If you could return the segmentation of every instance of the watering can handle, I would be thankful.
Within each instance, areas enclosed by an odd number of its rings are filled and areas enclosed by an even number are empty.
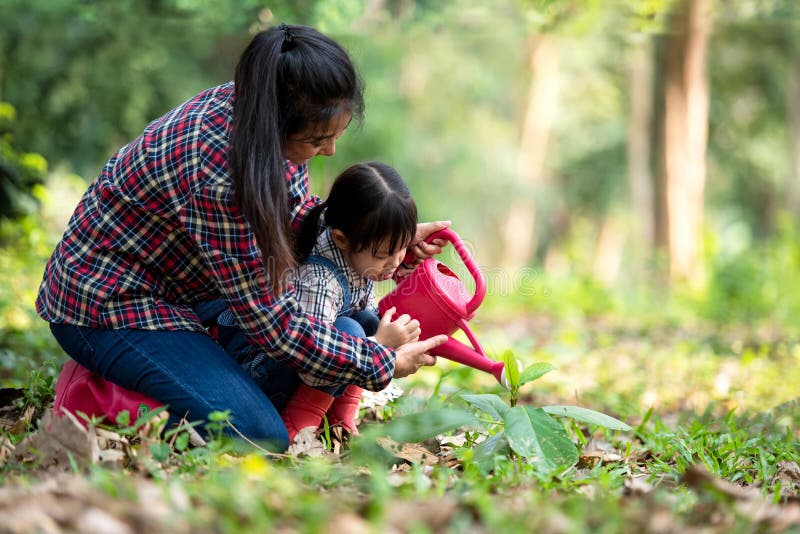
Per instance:
[[[468,314],[472,314],[479,307],[485,297],[486,287],[485,279],[482,273],[466,247],[456,232],[448,228],[446,228],[429,235],[424,241],[430,243],[436,239],[444,239],[452,243],[456,251],[467,268],[475,283],[475,291],[473,296],[466,306]]]

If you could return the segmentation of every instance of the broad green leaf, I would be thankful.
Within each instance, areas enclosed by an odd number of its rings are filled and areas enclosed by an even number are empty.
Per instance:
[[[541,377],[545,374],[555,369],[551,364],[544,362],[537,362],[524,369],[519,380],[521,385],[534,381]]]
[[[182,451],[186,450],[189,444],[189,435],[186,431],[177,435],[174,446],[177,451]]]
[[[118,413],[115,421],[118,426],[128,426],[130,423],[130,414],[128,410],[123,410]]]
[[[505,366],[506,378],[511,389],[514,390],[518,388],[520,384],[520,377],[518,361],[511,350],[506,350],[503,354],[503,359]]]
[[[152,457],[156,460],[160,462],[166,461],[169,457],[170,451],[170,447],[168,443],[162,442],[155,442],[150,445],[150,450]]]
[[[460,397],[471,405],[480,410],[487,413],[492,417],[498,420],[502,420],[505,413],[509,410],[509,406],[498,396],[494,394],[465,394]]]
[[[570,417],[576,420],[605,427],[614,430],[630,431],[631,427],[619,420],[599,412],[582,407],[565,405],[551,405],[542,407],[542,410],[550,414],[559,416]]]
[[[445,409],[430,410],[399,417],[393,420],[385,426],[385,433],[394,440],[401,443],[409,443],[418,442],[457,428],[467,426],[477,426],[478,422],[474,415],[466,410],[449,408]]]
[[[549,474],[556,470],[566,468],[578,461],[578,452],[562,425],[553,419],[540,408],[518,406],[509,409],[505,417],[505,435],[510,447],[520,455],[530,459],[543,472]]]
[[[494,458],[497,456],[508,456],[510,452],[509,444],[504,433],[498,433],[487,438],[472,449],[472,461],[476,463],[482,472],[487,473],[491,471],[494,467]]]

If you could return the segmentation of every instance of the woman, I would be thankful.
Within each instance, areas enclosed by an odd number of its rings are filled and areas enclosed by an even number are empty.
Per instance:
[[[353,118],[359,119],[363,110],[362,88],[350,58],[338,44],[309,27],[280,25],[256,35],[241,56],[233,82],[208,89],[148,125],[141,135],[116,153],[84,194],[46,268],[36,307],[65,351],[78,363],[114,383],[167,404],[172,419],[205,420],[211,411],[229,410],[234,432],[283,450],[287,445],[287,431],[269,397],[245,374],[233,356],[207,334],[203,322],[214,317],[206,303],[223,299],[251,346],[274,360],[276,372],[285,366],[325,382],[354,383],[371,390],[382,389],[392,377],[403,377],[436,360],[425,352],[444,341],[444,337],[390,349],[370,341],[347,336],[302,312],[286,283],[294,266],[292,229],[320,199],[308,195],[307,161],[316,155],[333,155],[336,142]],[[420,258],[441,250],[418,242],[447,223],[431,223],[418,226],[415,249]]]

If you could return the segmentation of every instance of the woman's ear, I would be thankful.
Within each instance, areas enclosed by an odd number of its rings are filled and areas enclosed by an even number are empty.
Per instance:
[[[332,229],[331,233],[333,241],[336,247],[345,252],[348,248],[348,241],[346,236],[341,230],[337,229]]]

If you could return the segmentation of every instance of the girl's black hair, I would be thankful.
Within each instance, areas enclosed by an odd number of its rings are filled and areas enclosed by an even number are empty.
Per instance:
[[[347,116],[360,121],[363,114],[363,95],[362,84],[348,55],[339,44],[310,27],[283,24],[256,34],[241,56],[235,71],[235,93],[233,119],[230,143],[230,162],[237,201],[244,216],[252,228],[263,259],[271,289],[277,292],[283,290],[289,271],[296,265],[288,202],[288,193],[282,149],[293,134],[308,134],[308,138],[327,128],[332,119]]]
[[[368,162],[353,165],[344,170],[335,180],[326,201],[312,209],[303,221],[297,244],[298,261],[304,260],[309,254],[317,239],[320,218],[324,211],[324,222],[326,226],[343,231],[353,252],[359,252],[371,247],[371,253],[376,254],[382,244],[386,244],[390,253],[408,245],[415,235],[417,223],[417,208],[405,183],[397,171],[389,165],[378,162]]]

